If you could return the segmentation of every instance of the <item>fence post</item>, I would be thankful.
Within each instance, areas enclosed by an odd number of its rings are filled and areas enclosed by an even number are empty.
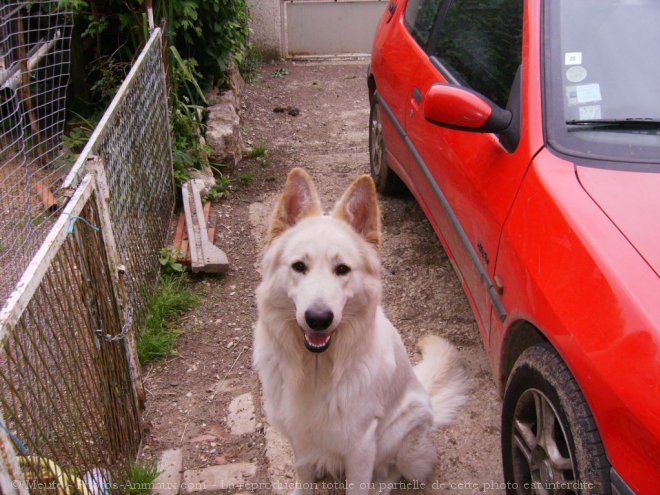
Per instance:
[[[125,349],[132,387],[137,410],[140,414],[144,410],[145,394],[137,351],[135,332],[131,319],[131,311],[128,306],[126,292],[123,279],[125,268],[121,263],[113,232],[108,203],[110,196],[103,160],[98,155],[90,155],[86,162],[86,170],[96,177],[97,202],[101,223],[101,229],[111,274],[113,278],[113,293],[121,308],[120,317],[120,327],[128,326],[125,340]],[[142,422],[140,416],[140,429],[142,429]]]
[[[12,495],[16,494],[25,495],[29,495],[28,486],[25,480],[16,454],[9,436],[4,427],[5,424],[1,408],[0,410],[0,493],[7,495]]]

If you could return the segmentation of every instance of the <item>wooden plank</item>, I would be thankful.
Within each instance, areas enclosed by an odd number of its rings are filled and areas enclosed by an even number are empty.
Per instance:
[[[173,244],[173,250],[181,249],[181,244],[184,237],[185,217],[182,211],[179,216],[175,233]]]
[[[7,432],[4,428],[0,427],[0,493],[8,495],[29,495],[28,485],[21,470],[12,440]],[[3,417],[1,408],[0,411],[0,425],[6,425]]]
[[[184,239],[182,242],[181,247],[181,256],[178,261],[189,265],[190,263],[189,243],[188,239]]]
[[[201,272],[226,273],[229,268],[227,256],[223,251],[208,240],[207,221],[204,217],[204,208],[201,201],[201,192],[204,188],[203,181],[194,179],[183,184],[182,191],[184,210],[186,217],[186,227],[188,232],[189,250],[191,258],[190,268],[193,273]]]

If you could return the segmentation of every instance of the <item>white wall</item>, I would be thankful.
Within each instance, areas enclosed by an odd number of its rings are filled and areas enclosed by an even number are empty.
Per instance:
[[[282,37],[282,25],[280,4],[280,0],[248,0],[251,15],[250,24],[252,31],[250,39],[256,46],[260,50],[266,53],[276,53],[281,56],[283,55],[281,39]]]

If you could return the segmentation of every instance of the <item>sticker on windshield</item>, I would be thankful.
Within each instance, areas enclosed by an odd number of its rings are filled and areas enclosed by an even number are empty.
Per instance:
[[[581,65],[582,61],[582,52],[566,52],[565,55],[565,65]]]
[[[566,76],[569,82],[577,83],[582,82],[587,76],[587,70],[583,66],[575,65],[566,70]]]
[[[574,86],[570,86],[566,87],[566,93],[569,106],[601,101],[600,85],[597,83]]]
[[[589,105],[587,106],[579,106],[579,120],[586,120],[601,119],[601,105]]]

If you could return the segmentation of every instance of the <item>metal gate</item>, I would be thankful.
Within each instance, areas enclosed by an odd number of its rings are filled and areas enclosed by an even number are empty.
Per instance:
[[[383,0],[287,0],[281,4],[282,30],[282,40],[284,55],[288,57],[328,56],[337,55],[370,55],[376,26],[388,2]]]

